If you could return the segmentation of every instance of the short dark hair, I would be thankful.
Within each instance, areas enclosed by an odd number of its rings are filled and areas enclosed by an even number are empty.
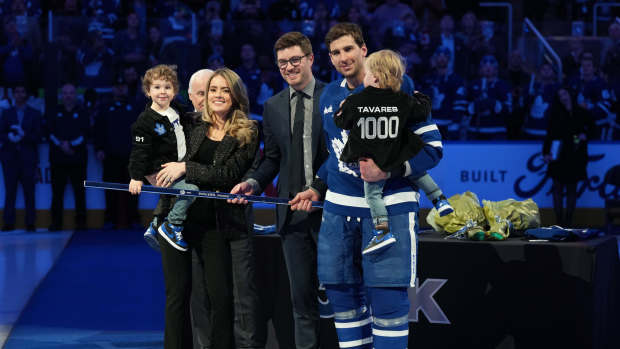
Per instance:
[[[292,31],[284,34],[278,38],[274,45],[274,56],[278,57],[277,56],[277,52],[284,49],[295,46],[300,46],[302,52],[306,55],[312,54],[312,45],[308,37],[302,33],[296,31]]]
[[[357,45],[361,47],[365,44],[361,28],[355,23],[344,22],[342,23],[338,23],[331,27],[326,35],[325,40],[326,45],[328,50],[330,50],[330,44],[334,41],[342,37],[347,35],[351,35]]]

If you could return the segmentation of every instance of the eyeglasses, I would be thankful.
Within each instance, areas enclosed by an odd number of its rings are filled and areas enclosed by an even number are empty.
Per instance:
[[[306,57],[310,54],[305,54],[307,55],[299,56],[294,56],[287,60],[278,60],[276,61],[276,65],[281,69],[285,69],[289,63],[294,67],[298,66],[301,62],[302,58]]]

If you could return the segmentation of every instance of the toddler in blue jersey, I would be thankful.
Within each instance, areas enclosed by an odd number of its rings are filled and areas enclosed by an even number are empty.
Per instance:
[[[422,139],[411,130],[412,125],[426,121],[431,109],[429,96],[416,92],[412,96],[400,91],[404,73],[403,58],[392,50],[382,50],[372,54],[366,59],[365,66],[364,89],[359,93],[351,95],[344,100],[334,118],[335,125],[350,132],[339,160],[346,162],[357,162],[362,158],[372,158],[380,169],[389,173],[396,172],[405,173],[405,163],[419,152],[425,145]],[[375,225],[374,236],[362,253],[375,253],[385,249],[395,242],[393,234],[389,231],[388,216],[385,202],[383,198],[383,190],[386,180],[375,182],[364,182],[364,193]],[[414,184],[422,190],[432,202],[442,217],[454,211],[441,191],[428,173],[406,177]]]

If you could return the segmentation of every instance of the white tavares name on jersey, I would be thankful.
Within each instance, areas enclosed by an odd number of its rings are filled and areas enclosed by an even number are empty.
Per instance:
[[[357,108],[360,113],[391,113],[398,112],[398,108],[395,106],[361,106]]]

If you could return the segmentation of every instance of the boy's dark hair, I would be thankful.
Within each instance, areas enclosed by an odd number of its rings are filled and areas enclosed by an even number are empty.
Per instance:
[[[172,84],[175,96],[179,90],[179,83],[177,73],[177,65],[171,65],[159,64],[147,70],[145,74],[142,79],[142,89],[145,95],[148,97],[149,90],[151,85],[154,80],[159,79],[170,82]]]
[[[277,57],[277,52],[284,49],[295,46],[299,46],[304,54],[307,55],[312,54],[312,46],[310,41],[308,37],[302,33],[295,31],[284,33],[280,38],[278,38],[274,45],[274,56]]]
[[[325,40],[326,46],[329,52],[330,50],[330,43],[342,37],[347,35],[351,35],[357,45],[361,47],[365,44],[361,28],[355,23],[344,22],[342,23],[338,23],[331,27],[326,35]]]

